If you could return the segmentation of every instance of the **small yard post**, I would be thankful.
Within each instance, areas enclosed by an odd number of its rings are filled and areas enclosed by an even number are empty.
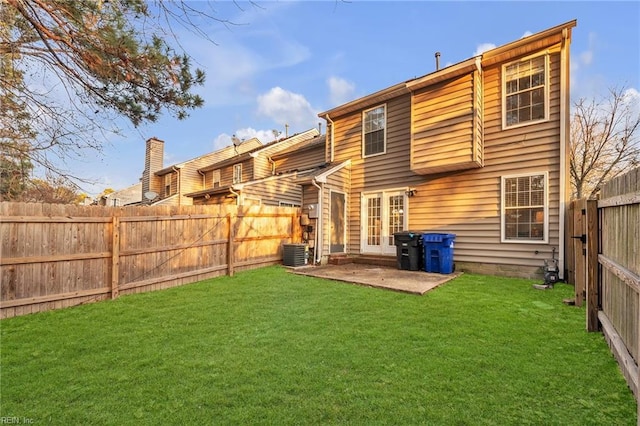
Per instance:
[[[599,239],[598,232],[598,213],[596,200],[587,200],[586,205],[586,243],[587,247],[586,260],[586,267],[587,321],[587,331],[592,332],[599,331],[598,311],[599,309],[599,285],[598,262],[598,243]]]
[[[119,252],[120,246],[120,220],[118,216],[114,216],[112,219],[112,262],[111,285],[111,298],[116,299],[119,295],[119,262],[120,256]]]
[[[227,259],[227,268],[229,277],[234,275],[234,265],[233,267],[234,259],[234,247],[235,233],[233,219],[232,214],[227,215],[228,236]]]

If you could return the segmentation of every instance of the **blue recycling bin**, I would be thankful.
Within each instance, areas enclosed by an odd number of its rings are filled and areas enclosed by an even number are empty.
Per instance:
[[[450,274],[454,272],[453,253],[454,243],[456,235],[443,233],[425,233],[422,235],[423,241],[424,262],[425,272],[431,272],[445,274]]]

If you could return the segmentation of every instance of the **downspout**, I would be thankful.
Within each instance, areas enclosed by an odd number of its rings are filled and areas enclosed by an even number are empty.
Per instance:
[[[181,192],[181,185],[180,183],[181,179],[180,173],[180,169],[175,167],[176,166],[172,166],[172,170],[176,172],[177,178],[177,185],[178,205],[179,207],[181,204],[182,195]]]
[[[236,192],[233,188],[232,186],[228,188],[230,189],[229,190],[232,195],[236,196],[236,205],[241,205],[240,202],[240,193]]]
[[[198,170],[198,172],[202,177],[202,189],[206,189],[206,173],[201,171],[202,170]]]
[[[315,257],[314,264],[320,263],[321,257],[323,240],[322,237],[322,225],[323,219],[322,210],[322,206],[323,190],[324,184],[318,185],[315,178],[311,182],[318,190],[318,218],[316,224],[315,247]]]
[[[330,133],[330,158],[329,162],[333,164],[334,158],[334,123],[331,119],[328,113],[327,115],[326,113],[325,118],[329,124],[330,123],[331,128]]]
[[[559,201],[560,210],[559,225],[559,257],[558,261],[559,275],[559,279],[564,279],[565,261],[565,243],[566,239],[565,232],[566,211],[569,191],[568,187],[569,183],[566,177],[568,170],[568,164],[569,158],[567,157],[569,140],[569,133],[570,111],[569,107],[570,103],[569,58],[569,50],[570,44],[569,33],[569,29],[565,28],[562,33],[561,53],[560,82],[560,154]]]
[[[271,174],[272,176],[276,174],[276,169],[275,165],[276,165],[275,161],[269,156],[267,156],[267,159],[269,163],[271,166]]]

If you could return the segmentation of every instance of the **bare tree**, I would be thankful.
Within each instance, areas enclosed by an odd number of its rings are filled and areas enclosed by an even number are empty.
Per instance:
[[[580,99],[574,103],[573,108],[571,126],[570,169],[573,198],[595,198],[603,184],[630,168],[637,167],[640,163],[640,140],[638,132],[640,127],[640,97],[636,91],[622,87],[609,89],[607,97],[602,100],[590,99],[592,100]]]
[[[162,0],[106,0],[84,1],[52,0],[2,0],[0,4],[0,102],[2,109],[0,116],[0,159],[14,163],[17,167],[27,164],[36,172],[58,175],[65,179],[80,180],[66,165],[66,160],[83,158],[90,153],[94,155],[107,143],[111,132],[118,132],[117,119],[124,116],[134,127],[157,119],[166,110],[180,119],[187,117],[189,111],[202,106],[204,100],[192,90],[204,82],[205,75],[202,70],[193,68],[188,54],[184,52],[174,28],[181,27],[210,41],[201,27],[209,20],[224,25],[234,24],[216,16],[212,3]]]

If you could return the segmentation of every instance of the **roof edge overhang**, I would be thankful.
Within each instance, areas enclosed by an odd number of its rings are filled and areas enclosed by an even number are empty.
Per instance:
[[[476,70],[481,71],[480,57],[474,57],[466,60],[413,80],[406,83],[407,88],[412,91],[443,81],[466,74]]]
[[[577,20],[575,19],[556,26],[503,45],[487,51],[482,54],[482,65],[485,66],[508,60],[509,58],[520,56],[530,52],[522,52],[527,45],[535,45],[536,42],[541,42],[549,38],[548,47],[558,43],[564,38],[570,39],[571,35],[571,29],[577,26]],[[545,47],[539,46],[535,46],[535,50],[543,49]]]
[[[401,95],[409,93],[404,82],[379,91],[367,96],[360,98],[324,112],[319,113],[318,116],[326,119],[327,116],[336,117],[360,110],[366,107],[375,105],[397,97]]]
[[[349,159],[345,161],[316,176],[314,180],[319,183],[327,183],[327,177],[345,167],[347,167],[351,165],[351,159]]]
[[[522,53],[521,50],[528,45],[535,46],[534,50],[542,48],[534,44],[549,38],[549,45],[555,44],[563,38],[571,38],[570,30],[578,24],[576,19],[570,21],[503,45],[458,63],[418,78],[409,80],[360,98],[329,110],[319,113],[318,116],[325,119],[339,117],[383,102],[426,86],[470,72],[476,69],[481,72],[483,67],[507,59],[511,56],[515,57]]]

